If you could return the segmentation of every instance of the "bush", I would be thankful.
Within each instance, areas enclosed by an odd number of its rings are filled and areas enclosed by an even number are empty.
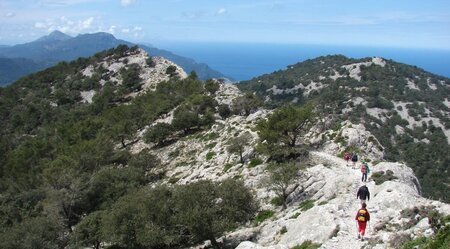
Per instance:
[[[271,199],[270,203],[275,206],[282,206],[283,204],[283,199],[281,197],[277,196],[278,197],[273,197],[275,198]]]
[[[271,210],[261,210],[257,215],[254,220],[256,224],[259,224],[268,219],[274,216],[275,212]]]
[[[251,168],[254,167],[263,163],[263,160],[257,157],[256,158],[252,158],[250,161],[249,165],[247,165]]]
[[[171,77],[175,76],[176,74],[177,76],[177,71],[176,73],[177,67],[173,65],[169,65],[171,66],[168,66],[166,70],[166,74],[167,74]]]
[[[156,66],[156,62],[154,61],[152,57],[149,56],[146,60],[146,62],[147,66],[152,68]]]
[[[371,177],[375,182],[376,185],[379,185],[386,181],[390,181],[398,178],[392,174],[394,174],[393,171],[389,170],[387,170],[386,173],[386,175],[384,171],[380,171],[374,172],[371,176]]]
[[[290,249],[317,249],[322,245],[320,244],[312,243],[312,242],[308,240],[304,242],[300,245],[298,245]]]
[[[207,153],[206,156],[206,160],[211,160],[216,154],[217,153],[211,151]]]
[[[224,119],[228,118],[231,114],[231,111],[228,105],[224,104],[220,104],[218,108],[218,112],[221,118]]]
[[[228,164],[225,164],[223,171],[224,169],[224,172],[226,172],[234,165],[230,163],[226,163]]]
[[[301,202],[299,205],[299,209],[303,211],[305,211],[312,208],[313,206],[314,208],[314,201],[312,200],[308,200]]]

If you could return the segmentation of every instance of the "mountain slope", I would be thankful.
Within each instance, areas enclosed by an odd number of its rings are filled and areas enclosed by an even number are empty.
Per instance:
[[[114,48],[121,44],[132,46],[135,44],[125,41],[116,39],[113,35],[107,33],[81,34],[75,37],[71,37],[58,31],[55,31],[50,34],[30,43],[21,44],[9,47],[0,48],[0,56],[10,58],[26,58],[34,61],[26,65],[24,70],[20,75],[13,77],[8,75],[9,78],[14,80],[0,82],[0,84],[9,83],[33,71],[25,70],[35,64],[39,65],[39,68],[45,68],[56,64],[61,61],[68,61],[76,59],[80,57],[87,57],[106,49]],[[196,71],[197,75],[202,79],[215,78],[221,78],[225,76],[212,69],[207,65],[203,63],[198,63],[191,59],[176,55],[168,51],[162,50],[155,48],[142,45],[139,45],[152,56],[160,56],[175,62],[179,65],[187,72]],[[3,72],[7,73],[6,69],[0,68]],[[13,67],[9,63],[8,67]]]
[[[385,159],[395,161],[405,161],[415,172],[422,184],[425,196],[442,199],[450,201],[447,194],[450,189],[450,157],[448,151],[450,151],[450,79],[434,75],[416,67],[378,58],[353,59],[338,55],[322,57],[289,66],[286,70],[282,70],[255,78],[237,85],[242,90],[256,93],[266,100],[266,104],[270,106],[276,106],[286,103],[304,103],[308,101],[314,101],[322,112],[323,117],[336,123],[345,120],[364,123],[386,149]]]
[[[120,46],[90,57],[58,65],[28,76],[0,90],[0,248],[68,248],[100,247],[105,244],[118,248],[198,248],[212,245],[220,249],[222,242],[226,247],[255,248],[266,247],[287,248],[310,241],[321,243],[326,248],[390,248],[392,243],[409,241],[411,237],[434,236],[442,229],[436,228],[443,223],[426,224],[427,217],[437,219],[450,214],[450,205],[420,197],[420,185],[409,167],[403,164],[384,161],[383,155],[390,152],[373,136],[364,123],[345,121],[335,127],[315,117],[305,134],[300,134],[302,143],[292,145],[308,149],[305,154],[293,157],[289,165],[299,165],[290,174],[285,210],[281,207],[279,194],[272,186],[273,167],[283,167],[258,148],[268,142],[261,141],[261,124],[279,111],[250,107],[247,114],[239,109],[251,95],[245,94],[234,85],[212,80],[200,81],[167,59],[148,56],[141,48]],[[345,166],[345,162],[336,156],[351,146],[361,145],[359,152],[360,158],[369,162],[373,172],[368,183],[372,196],[369,208],[373,215],[372,226],[378,230],[376,235],[370,234],[366,243],[353,240],[353,216],[359,203],[354,196],[360,180],[359,171]],[[391,177],[380,177],[382,171]]]
[[[0,86],[2,82],[12,82],[17,79],[24,75],[42,70],[44,67],[40,64],[30,59],[20,58],[0,58]]]

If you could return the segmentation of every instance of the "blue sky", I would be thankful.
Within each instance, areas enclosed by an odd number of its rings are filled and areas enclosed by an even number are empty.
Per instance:
[[[56,29],[72,35],[102,31],[112,33],[119,38],[135,42],[160,43],[165,41],[208,42],[246,42],[323,44],[428,48],[450,50],[450,1],[445,0],[422,1],[418,0],[270,0],[94,0],[0,0],[0,44],[13,44],[31,41]]]

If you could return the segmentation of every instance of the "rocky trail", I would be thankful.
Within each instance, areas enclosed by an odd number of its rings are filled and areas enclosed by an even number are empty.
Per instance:
[[[374,189],[375,183],[370,180],[370,175],[368,178],[368,183],[363,183],[361,180],[361,173],[359,167],[360,163],[358,162],[354,168],[352,162],[349,162],[347,166],[344,160],[322,152],[313,152],[312,155],[316,157],[324,159],[326,162],[333,163],[332,168],[337,171],[340,171],[345,174],[348,178],[353,179],[348,183],[352,183],[341,190],[341,196],[340,196],[342,203],[340,207],[342,211],[337,214],[335,218],[339,227],[339,230],[335,236],[323,244],[321,248],[326,249],[326,248],[335,249],[359,248],[366,244],[368,240],[372,237],[374,232],[371,223],[377,223],[375,209],[371,208],[370,201],[368,203],[368,210],[372,219],[366,230],[365,241],[357,240],[357,224],[354,218],[358,209],[360,208],[360,201],[356,198],[356,194],[359,188],[364,184],[368,185],[369,190]]]
[[[360,161],[354,169],[351,162],[347,166],[345,160],[324,152],[310,152],[311,159],[316,165],[307,169],[304,176],[300,179],[301,190],[292,194],[292,200],[287,210],[281,212],[273,219],[262,224],[258,230],[255,242],[244,241],[236,248],[241,249],[287,249],[299,245],[308,240],[321,244],[321,249],[386,248],[394,248],[389,245],[400,232],[413,236],[421,236],[432,233],[426,218],[421,219],[415,226],[403,229],[404,225],[408,220],[401,217],[400,211],[409,208],[423,206],[432,206],[441,213],[450,214],[450,205],[436,201],[432,201],[420,196],[420,188],[417,184],[417,180],[410,168],[403,164],[385,162],[374,165],[369,163],[371,170],[366,183],[361,182]],[[367,205],[371,220],[367,227],[364,241],[357,240],[357,224],[354,217],[360,206],[360,202],[356,195],[357,191],[364,183],[368,187],[371,195]],[[377,185],[371,178],[372,173],[378,171],[385,171],[389,169],[395,172],[396,179]],[[299,208],[299,204],[306,199],[314,200],[314,207],[304,211]],[[383,226],[387,227],[391,226],[397,229],[380,229],[375,232],[375,227]],[[288,232],[279,232],[283,230]]]

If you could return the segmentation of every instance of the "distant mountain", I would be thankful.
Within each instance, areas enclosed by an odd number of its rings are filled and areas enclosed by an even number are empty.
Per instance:
[[[252,79],[238,84],[239,88],[244,91],[255,93],[265,100],[266,104],[274,107],[290,103],[300,104],[312,101],[316,104],[326,122],[337,124],[348,119],[354,123],[363,123],[376,138],[386,150],[385,159],[392,161],[403,161],[413,168],[423,187],[423,194],[428,197],[439,198],[449,201],[450,181],[450,112],[450,79],[432,74],[417,67],[379,58],[370,58],[354,59],[339,55],[325,56],[288,66],[286,70],[281,70]],[[345,139],[341,133],[334,138],[338,141]],[[353,147],[348,150],[359,150]]]
[[[42,37],[36,40],[36,42],[48,42],[59,41],[63,41],[71,39],[72,37],[68,35],[56,30],[57,31],[54,31],[48,35]]]
[[[35,64],[41,69],[54,65],[61,61],[68,61],[76,59],[80,57],[87,57],[104,50],[116,47],[121,44],[132,46],[136,44],[122,40],[117,39],[111,34],[102,32],[90,34],[81,34],[75,37],[71,37],[59,31],[55,31],[32,42],[8,47],[0,47],[0,57],[13,58],[24,58],[32,60],[29,65],[23,65],[23,69],[21,74],[7,75],[3,77],[9,81],[4,80],[0,81],[0,85],[5,85],[19,78],[35,71],[26,69],[31,68],[35,68]],[[215,78],[222,78],[226,76],[212,69],[207,65],[203,63],[197,63],[192,59],[176,55],[168,51],[155,48],[143,45],[138,45],[152,56],[160,56],[175,62],[179,65],[187,72],[195,71],[200,79]],[[0,69],[1,72],[9,72],[5,69],[13,67],[13,64],[9,65],[4,64]]]

